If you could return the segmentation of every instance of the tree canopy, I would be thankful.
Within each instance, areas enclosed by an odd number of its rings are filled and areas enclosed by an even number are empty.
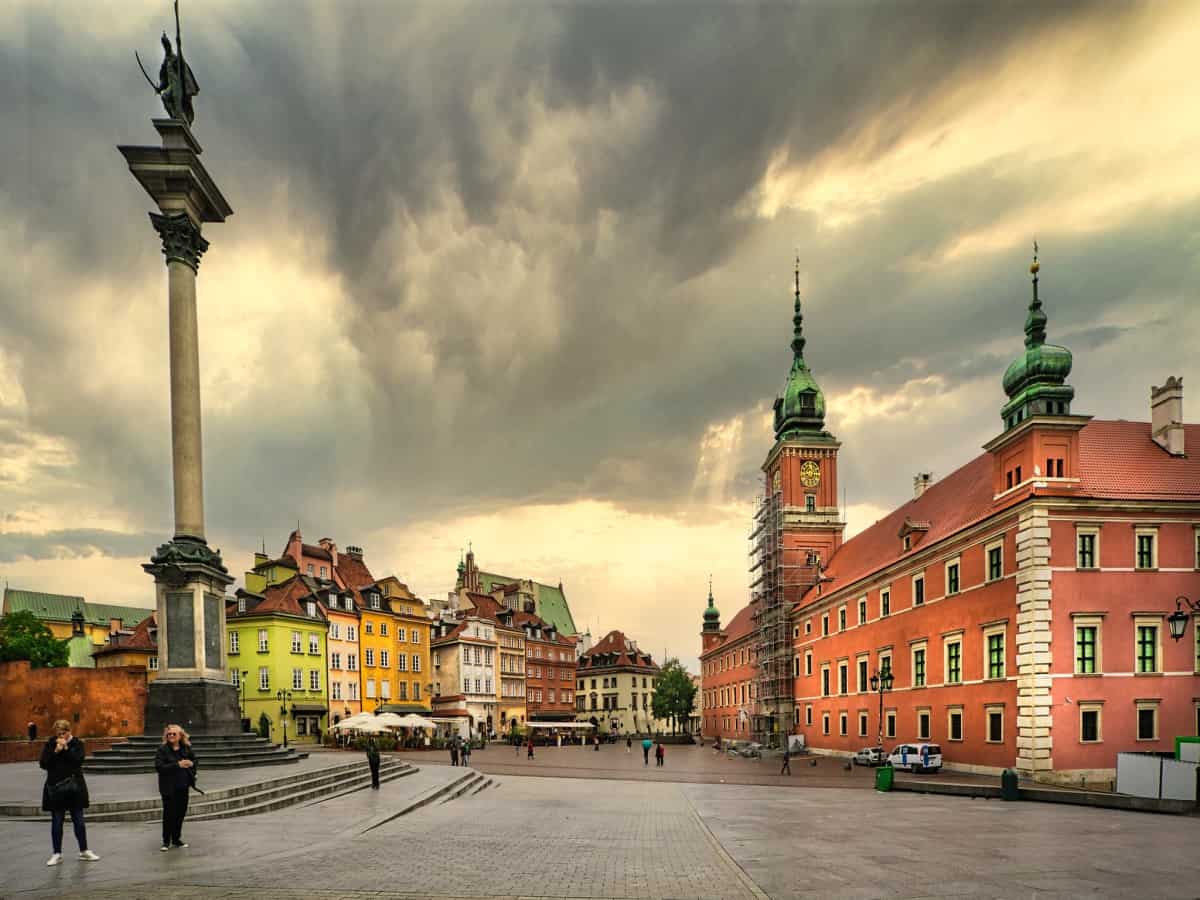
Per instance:
[[[0,617],[0,661],[28,660],[34,668],[67,666],[69,659],[68,640],[55,638],[51,630],[30,611],[23,610]]]
[[[657,679],[657,685],[653,699],[653,712],[655,717],[661,719],[670,719],[672,724],[672,734],[676,733],[678,724],[687,721],[691,714],[697,689],[690,675],[676,657],[666,660]]]

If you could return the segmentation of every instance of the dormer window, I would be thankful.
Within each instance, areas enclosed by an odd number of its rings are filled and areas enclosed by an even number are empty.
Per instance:
[[[371,608],[376,610],[380,609],[380,595],[376,593],[370,593],[370,604]]]
[[[903,539],[903,543],[904,551],[908,551],[911,550],[911,535],[905,535]]]
[[[237,609],[238,613],[246,613],[246,599],[243,597],[239,597],[237,601]]]
[[[306,612],[309,617],[316,618],[316,605],[315,601],[306,601]]]

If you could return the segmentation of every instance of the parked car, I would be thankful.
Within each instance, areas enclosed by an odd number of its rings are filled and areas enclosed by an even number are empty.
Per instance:
[[[853,757],[853,762],[858,765],[874,767],[883,764],[886,758],[885,753],[882,747],[874,746],[860,749]]]
[[[896,746],[889,755],[888,761],[894,768],[909,770],[914,773],[939,772],[942,765],[942,754],[940,745],[929,743],[907,743]]]

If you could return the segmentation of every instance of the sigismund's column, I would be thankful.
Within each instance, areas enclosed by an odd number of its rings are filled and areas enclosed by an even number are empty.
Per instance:
[[[160,239],[167,266],[172,450],[175,526],[173,539],[161,545],[143,567],[155,579],[160,675],[150,684],[145,723],[147,734],[159,734],[166,723],[177,723],[196,734],[236,733],[241,730],[236,688],[228,680],[224,662],[226,589],[233,581],[218,552],[207,545],[204,527],[202,445],[196,283],[200,259],[210,244],[201,234],[202,223],[222,221],[233,212],[198,157],[202,151],[185,119],[171,118],[152,120],[163,141],[160,147],[119,146],[134,176],[160,209],[149,218]]]

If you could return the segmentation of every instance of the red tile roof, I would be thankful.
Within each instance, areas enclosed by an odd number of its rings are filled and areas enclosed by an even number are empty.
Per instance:
[[[647,671],[658,671],[659,667],[653,660],[651,655],[635,648],[632,642],[620,630],[613,630],[606,635],[590,649],[583,653],[579,661],[579,668],[631,668]],[[608,656],[614,656],[613,661],[607,661]]]
[[[754,632],[757,627],[753,615],[753,604],[747,604],[731,619],[729,623],[722,631],[724,637],[723,641],[701,655],[705,656],[726,649],[730,644],[739,640]]]
[[[151,632],[153,628],[156,632],[156,615],[152,613],[141,621],[129,635],[118,634],[110,635],[109,643],[94,649],[92,655],[94,656],[127,650],[157,651],[157,643]]]
[[[277,585],[268,586],[262,593],[263,599],[252,607],[248,607],[245,613],[238,613],[236,602],[227,608],[227,618],[267,614],[275,612],[307,617],[306,611],[301,604],[307,600],[317,600],[301,576],[294,576]],[[323,606],[318,603],[318,610]],[[245,592],[252,596],[251,592]]]
[[[332,561],[332,557],[329,551],[322,547],[303,543],[301,546],[302,556]]]
[[[334,573],[341,582],[343,587],[357,589],[373,585],[376,581],[361,558],[345,553],[339,553],[338,560]]]
[[[830,560],[823,574],[833,580],[825,585],[825,592],[839,589],[895,562],[905,555],[899,536],[906,520],[930,524],[919,548],[927,547],[1026,497],[1022,494],[1013,495],[998,503],[993,500],[993,455],[985,451],[946,477],[931,484],[920,497],[910,500],[842,545]],[[1195,448],[1190,457],[1173,457],[1151,440],[1149,422],[1091,420],[1080,432],[1080,484],[1074,495],[1087,498],[1112,499],[1200,500],[1200,425],[1185,425],[1185,443]],[[811,605],[820,597],[815,588],[808,591],[797,606]]]

